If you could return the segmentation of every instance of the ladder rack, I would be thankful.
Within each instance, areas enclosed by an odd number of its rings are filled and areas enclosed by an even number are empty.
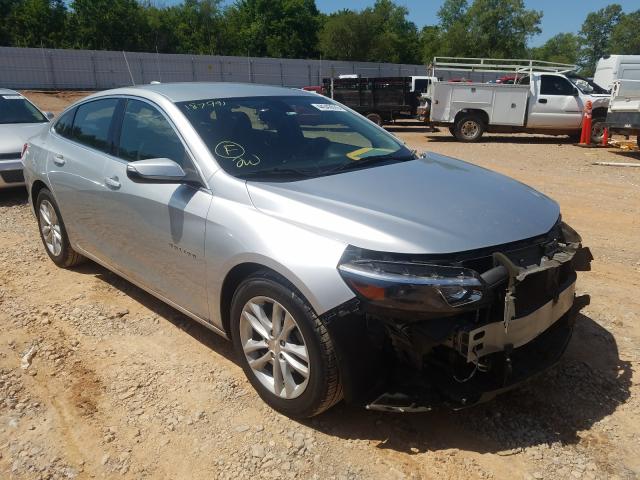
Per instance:
[[[507,72],[513,72],[516,76],[541,72],[567,73],[577,69],[576,65],[551,62],[527,59],[503,59],[481,58],[447,57],[434,57],[433,63],[430,66],[432,76],[436,76],[436,70],[440,69],[452,71],[496,73]]]

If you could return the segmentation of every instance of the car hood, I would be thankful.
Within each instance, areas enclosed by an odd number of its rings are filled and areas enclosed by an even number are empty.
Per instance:
[[[559,207],[556,202],[526,185],[499,174],[465,162],[431,153],[419,159],[301,181],[281,183],[248,182],[247,186],[253,205],[262,212],[305,227],[352,245],[366,249],[399,253],[454,253],[492,246],[531,238],[548,232],[559,219]]]
[[[47,121],[46,123],[26,124],[0,124],[0,154],[5,153],[10,153],[21,152],[24,144],[31,137],[37,134],[49,125]]]

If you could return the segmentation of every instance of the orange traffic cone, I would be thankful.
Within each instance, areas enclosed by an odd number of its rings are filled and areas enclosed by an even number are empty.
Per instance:
[[[592,101],[587,101],[584,108],[583,113],[582,129],[581,134],[580,145],[589,145],[591,141],[592,117]]]
[[[605,127],[604,129],[602,142],[602,146],[604,147],[608,146],[609,137],[608,128]]]

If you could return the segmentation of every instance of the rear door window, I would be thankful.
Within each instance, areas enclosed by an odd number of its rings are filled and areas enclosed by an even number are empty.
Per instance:
[[[89,102],[78,106],[77,109],[70,138],[77,142],[104,152],[110,153],[111,149],[110,137],[112,120],[118,101],[117,99],[103,99]]]

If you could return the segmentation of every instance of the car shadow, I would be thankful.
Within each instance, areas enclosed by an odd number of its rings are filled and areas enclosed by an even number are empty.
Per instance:
[[[569,145],[575,145],[575,140],[568,137],[561,136],[557,137],[541,136],[535,136],[531,135],[525,136],[505,135],[503,136],[490,134],[482,137],[482,138],[478,143],[500,143],[523,144],[546,144]],[[426,137],[429,142],[440,142],[444,143],[453,142],[459,142],[454,136],[431,136],[427,135]]]
[[[376,442],[378,448],[389,449],[410,454],[454,448],[483,453],[507,454],[531,446],[554,443],[573,444],[579,441],[578,432],[589,429],[595,423],[610,415],[630,397],[632,372],[631,363],[620,360],[614,336],[589,317],[579,314],[574,335],[567,352],[558,365],[520,387],[485,404],[457,412],[441,409],[422,414],[392,414],[374,413],[341,404],[320,417],[309,421],[309,425],[327,434],[346,439]]]
[[[504,394],[485,404],[458,411],[441,408],[423,414],[400,414],[373,412],[341,402],[320,416],[299,422],[322,433],[346,440],[366,440],[380,448],[411,454],[455,448],[482,453],[494,453],[506,455],[527,447],[558,442],[566,445],[579,442],[578,432],[588,429],[611,414],[630,397],[632,373],[631,363],[620,359],[616,341],[612,334],[590,317],[580,314],[577,319],[574,334],[565,356],[555,367],[508,393]],[[88,262],[73,269],[79,273],[92,275],[129,296],[215,352],[238,364],[232,344],[200,324],[117,275],[92,262]]]
[[[236,363],[235,357],[231,343],[227,341],[222,337],[208,328],[200,324],[186,315],[130,282],[98,264],[92,261],[88,261],[73,268],[74,271],[81,274],[90,275],[108,284],[119,291],[125,294],[158,316],[182,330],[204,345]]]
[[[11,207],[16,206],[23,205],[28,203],[28,195],[26,190],[23,186],[21,187],[9,188],[0,190],[0,207]]]
[[[620,156],[635,160],[640,160],[640,150],[633,151],[627,150],[616,149],[614,150],[609,150],[609,152],[613,153]]]

